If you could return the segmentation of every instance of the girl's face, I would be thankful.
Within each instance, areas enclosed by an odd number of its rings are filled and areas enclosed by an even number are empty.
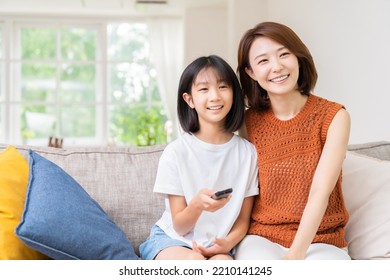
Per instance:
[[[280,95],[290,93],[297,91],[298,85],[297,83],[299,75],[299,63],[297,57],[288,49],[284,46],[269,38],[265,37],[258,37],[253,43],[250,49],[249,56],[249,62],[251,67],[245,69],[247,73],[253,80],[257,81],[262,88],[267,91],[269,96],[276,95]]]
[[[233,90],[231,86],[229,86],[227,82],[219,79],[218,73],[213,68],[207,68],[201,71],[200,71],[192,85],[191,94],[187,93],[183,93],[183,98],[191,108],[195,109],[198,115],[200,127],[207,125],[216,125],[220,127],[224,125],[224,121],[232,106],[233,100]]]

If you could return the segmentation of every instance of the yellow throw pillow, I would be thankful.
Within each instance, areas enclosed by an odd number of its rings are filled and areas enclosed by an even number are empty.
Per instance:
[[[27,246],[16,236],[15,231],[16,226],[19,224],[23,212],[28,180],[28,163],[16,148],[12,146],[8,146],[4,151],[0,152],[0,259],[14,260],[43,259],[48,259],[48,257],[38,252]]]

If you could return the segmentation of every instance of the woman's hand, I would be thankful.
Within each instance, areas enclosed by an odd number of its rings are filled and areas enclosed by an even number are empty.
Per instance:
[[[286,255],[281,259],[286,260],[304,260],[305,258],[305,253],[301,254],[295,254],[291,251],[288,251]]]

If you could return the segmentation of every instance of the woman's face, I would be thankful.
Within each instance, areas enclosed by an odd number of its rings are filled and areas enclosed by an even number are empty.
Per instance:
[[[232,106],[233,100],[233,90],[231,86],[229,86],[227,82],[219,79],[219,76],[214,69],[208,68],[199,72],[192,86],[191,93],[184,93],[183,98],[191,108],[195,109],[198,115],[200,126],[206,124],[211,125],[224,126],[224,121]]]
[[[297,83],[299,75],[299,63],[297,57],[288,49],[284,46],[269,38],[265,37],[257,37],[250,48],[249,57],[250,68],[245,69],[247,73],[253,80],[257,81],[262,88],[267,91],[269,96],[287,94],[297,91],[298,85]]]

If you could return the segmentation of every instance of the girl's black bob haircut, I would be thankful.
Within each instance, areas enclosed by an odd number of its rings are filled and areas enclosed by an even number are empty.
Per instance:
[[[195,60],[186,67],[181,76],[178,89],[177,104],[178,117],[182,128],[185,132],[192,133],[199,131],[200,127],[197,112],[188,105],[183,98],[183,94],[186,93],[191,94],[192,87],[199,73],[205,69],[212,68],[217,73],[219,80],[226,82],[230,86],[232,87],[233,93],[233,101],[231,109],[227,115],[225,121],[225,127],[226,131],[233,132],[237,131],[241,126],[243,124],[245,112],[245,104],[239,81],[234,71],[227,62],[220,57],[215,55],[206,56],[200,57]]]

